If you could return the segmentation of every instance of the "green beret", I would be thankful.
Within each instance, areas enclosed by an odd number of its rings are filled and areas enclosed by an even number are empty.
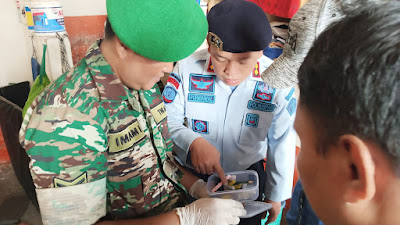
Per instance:
[[[194,0],[107,0],[107,12],[110,23],[113,30],[121,42],[137,53],[147,58],[164,62],[173,62],[185,58],[194,52],[204,41],[208,30],[208,26],[206,18],[198,3]]]

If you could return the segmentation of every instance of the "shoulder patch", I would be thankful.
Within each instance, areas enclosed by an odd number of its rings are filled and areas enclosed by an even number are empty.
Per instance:
[[[268,85],[261,81],[258,81],[256,84],[253,95],[253,100],[255,100],[267,103],[272,103],[276,90],[273,88],[268,86]]]
[[[179,88],[181,81],[181,80],[177,74],[173,73],[172,72],[167,80],[167,82],[171,83],[174,87],[175,86],[176,89],[180,89]]]
[[[253,70],[252,76],[255,78],[261,78],[260,67],[259,61],[258,63],[257,61],[255,68]]]
[[[177,94],[177,91],[173,88],[170,86],[166,86],[163,92],[163,99],[166,104],[171,103],[173,102]]]
[[[246,116],[245,126],[252,127],[258,127],[259,117],[259,115],[258,114],[254,114],[248,113]]]
[[[209,64],[207,68],[207,72],[215,72],[212,64],[211,58],[210,56],[209,63]]]
[[[215,76],[213,75],[205,75],[195,74],[191,74],[190,77],[189,91],[191,92],[210,93],[214,93],[215,91]]]
[[[267,103],[263,103],[255,101],[249,100],[247,108],[249,109],[261,111],[266,112],[273,112],[275,110],[276,106],[275,104]]]
[[[291,116],[296,112],[297,104],[297,100],[295,98],[291,98],[291,99],[289,103],[286,108],[288,112],[290,115]]]
[[[188,96],[188,101],[191,102],[205,103],[214,104],[215,102],[215,95],[200,94],[196,93],[189,93]]]
[[[208,122],[206,121],[192,119],[192,127],[193,131],[200,133],[207,134],[209,133],[208,124]]]
[[[76,178],[70,181],[65,180],[58,178],[53,178],[54,186],[55,187],[65,187],[74,186],[76,185],[88,183],[87,172],[85,172]]]
[[[295,89],[293,86],[292,88],[288,94],[285,98],[288,102],[293,95],[295,91]]]

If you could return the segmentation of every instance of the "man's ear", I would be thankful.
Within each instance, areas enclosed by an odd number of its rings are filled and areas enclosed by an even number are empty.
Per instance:
[[[114,39],[113,41],[116,52],[116,53],[120,59],[124,59],[128,56],[129,50],[129,48],[122,43],[118,37],[114,37]]]
[[[372,156],[372,152],[368,145],[361,139],[353,135],[344,135],[339,138],[338,143],[338,147],[345,153],[347,160],[347,167],[344,176],[345,176],[344,195],[344,201],[351,203],[356,203],[360,201],[373,199],[376,190],[375,175],[375,166],[374,161]]]

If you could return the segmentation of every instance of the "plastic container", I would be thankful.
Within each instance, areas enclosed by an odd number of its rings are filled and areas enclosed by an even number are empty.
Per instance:
[[[62,6],[60,1],[54,0],[43,0],[39,1],[33,0],[28,4],[32,14],[34,31],[37,33],[52,33],[65,31],[64,17],[63,10]]]
[[[247,182],[252,181],[252,183],[248,183],[246,187],[242,189],[232,190],[228,190],[212,192],[212,190],[219,182],[219,177],[214,174],[208,178],[206,190],[210,197],[215,198],[233,199],[241,202],[245,202],[252,201],[258,198],[259,194],[259,180],[258,175],[255,171],[251,170],[246,170],[244,171],[240,171],[227,173],[227,175],[236,175],[236,182]]]

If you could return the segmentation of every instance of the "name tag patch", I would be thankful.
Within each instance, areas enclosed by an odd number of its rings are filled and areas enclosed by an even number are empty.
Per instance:
[[[213,75],[205,75],[191,74],[190,77],[189,91],[191,92],[210,93],[214,93],[215,91],[215,76]]]
[[[194,93],[189,93],[188,96],[188,101],[190,102],[194,102],[205,103],[214,104],[215,102],[215,96],[213,95],[198,94]]]
[[[298,101],[294,98],[291,98],[291,99],[289,103],[286,108],[288,112],[290,115],[291,116],[296,112],[297,102]]]
[[[258,110],[260,111],[269,112],[273,112],[275,110],[276,106],[275,104],[267,103],[262,103],[250,100],[248,103],[248,109]]]
[[[193,131],[200,133],[207,134],[209,133],[208,126],[209,123],[206,121],[204,121],[192,119],[192,127]]]
[[[181,80],[177,74],[173,73],[172,72],[167,80],[167,82],[169,82],[171,84],[177,89],[179,88],[181,81]]]
[[[123,129],[122,131],[109,134],[109,152],[111,153],[115,153],[123,151],[128,149],[134,145],[138,143],[145,138],[145,134],[141,129],[137,120],[135,120],[132,124]]]
[[[258,81],[255,87],[254,93],[253,96],[253,100],[255,100],[267,103],[272,103],[275,93],[276,90],[275,89],[270,87],[266,84],[264,82]]]
[[[245,126],[252,127],[258,127],[259,117],[259,115],[258,114],[254,114],[248,113],[246,116]]]
[[[163,92],[163,98],[164,102],[168,104],[168,103],[172,103],[174,100],[177,94],[177,91],[173,88],[170,86],[166,86]]]
[[[160,102],[154,106],[153,105],[150,109],[150,111],[157,124],[159,124],[166,119],[167,115],[164,103],[162,102]]]
[[[55,188],[56,187],[67,187],[76,185],[83,184],[88,182],[87,173],[87,171],[76,178],[70,181],[65,180],[58,178],[54,178],[53,180]]]

